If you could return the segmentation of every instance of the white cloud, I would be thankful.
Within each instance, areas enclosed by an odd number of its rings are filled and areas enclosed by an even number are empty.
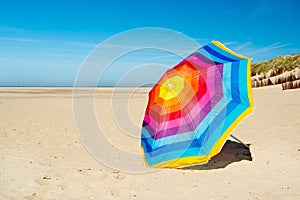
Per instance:
[[[19,33],[24,32],[22,33],[27,32],[29,32],[27,30],[13,27],[0,25],[0,31],[3,32],[13,32],[17,33],[15,32]]]
[[[239,51],[240,50],[245,49],[245,48],[250,46],[252,43],[251,42],[247,42],[245,43],[240,45],[235,48],[235,50]]]
[[[269,45],[265,47],[258,49],[254,51],[249,52],[248,54],[254,54],[266,52],[276,49],[282,48],[288,46],[292,45],[292,43],[286,43],[284,44],[280,42],[276,42],[274,43]]]
[[[233,45],[234,44],[238,44],[238,42],[236,41],[230,41],[222,43],[227,46]]]
[[[26,38],[10,37],[0,37],[0,41],[16,42],[31,42],[29,43],[34,42],[39,42],[39,40],[34,39],[30,38]]]

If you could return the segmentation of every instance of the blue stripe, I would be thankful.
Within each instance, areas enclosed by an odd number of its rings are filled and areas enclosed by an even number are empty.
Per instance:
[[[231,67],[231,93],[233,101],[238,102],[236,103],[240,103],[241,102],[240,97],[239,80],[239,72],[240,68],[239,66],[239,62],[232,62]]]
[[[252,88],[248,88],[248,81],[250,81],[250,78],[249,80],[247,72],[248,70],[248,60],[241,60],[240,63],[239,83],[240,97],[241,103],[245,105],[250,106],[249,98],[248,93],[249,95],[249,91],[248,90]]]
[[[211,47],[207,46],[203,46],[202,48],[211,54],[219,58],[224,60],[225,61],[231,62],[238,61],[238,59],[233,59],[223,55],[212,49]]]
[[[155,157],[152,157],[147,154],[149,153],[145,153],[145,157],[148,164],[148,165],[153,166],[151,165],[157,164],[162,162],[176,159],[181,158],[189,157],[194,156],[206,156],[198,149],[200,148],[191,148],[187,149],[183,149],[167,153],[168,154],[161,154]]]
[[[198,53],[206,57],[211,60],[215,63],[225,63],[228,62],[223,60],[223,59],[216,57],[218,56],[213,55],[208,52],[202,47],[203,48],[198,49],[197,52]]]

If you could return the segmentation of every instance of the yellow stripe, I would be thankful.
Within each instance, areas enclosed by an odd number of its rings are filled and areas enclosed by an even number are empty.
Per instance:
[[[140,147],[142,148],[143,156],[143,162],[146,167],[159,168],[181,168],[185,166],[189,166],[199,164],[204,164],[208,162],[210,158],[207,156],[193,156],[181,158],[177,158],[175,159],[162,162],[150,166],[145,159],[144,147]]]
[[[250,103],[251,113],[252,111],[254,106],[253,99],[252,89],[251,78],[251,58],[248,58],[247,70],[249,71],[247,71],[248,75],[247,73],[248,77],[247,75],[248,81],[247,79],[248,85],[248,98]]]
[[[158,168],[181,168],[186,166],[190,166],[198,164],[204,164],[208,162],[210,158],[206,156],[189,156],[191,157],[187,157],[176,159],[163,162],[154,165],[151,167]]]

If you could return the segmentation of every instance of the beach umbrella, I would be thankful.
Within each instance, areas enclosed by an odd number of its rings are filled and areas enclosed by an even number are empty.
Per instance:
[[[218,41],[213,41],[195,52],[183,60],[173,68],[167,70],[155,86],[150,90],[141,133],[141,144],[144,157],[145,166],[160,168],[176,168],[207,163],[211,157],[219,153],[233,129],[237,126],[239,122],[252,112],[253,107],[252,98],[252,92],[250,76],[250,69],[251,59],[245,56],[240,55],[230,50]]]

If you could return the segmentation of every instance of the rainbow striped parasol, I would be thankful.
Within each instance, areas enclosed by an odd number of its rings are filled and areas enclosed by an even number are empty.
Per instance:
[[[209,44],[204,46],[186,58],[176,66],[166,72],[152,89],[149,93],[148,105],[146,109],[142,127],[141,143],[146,165],[150,167],[163,168],[178,168],[193,165],[207,163],[211,157],[219,153],[230,134],[240,121],[250,114],[253,110],[252,91],[250,80],[250,69],[251,59],[233,52],[217,41],[213,41]]]

